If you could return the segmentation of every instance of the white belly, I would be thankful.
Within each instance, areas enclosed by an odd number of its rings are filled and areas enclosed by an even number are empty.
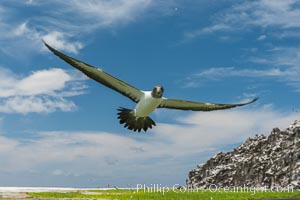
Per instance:
[[[135,111],[135,116],[140,117],[145,117],[149,115],[152,112],[158,107],[162,100],[162,98],[154,98],[151,96],[151,92],[149,92],[147,91],[136,106]]]

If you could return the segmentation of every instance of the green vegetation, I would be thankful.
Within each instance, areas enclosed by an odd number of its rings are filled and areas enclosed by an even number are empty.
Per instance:
[[[162,200],[222,200],[241,200],[270,199],[288,198],[295,199],[299,199],[300,195],[300,191],[280,192],[258,192],[254,193],[248,192],[223,191],[221,192],[217,191],[213,192],[208,190],[195,192],[196,191],[189,191],[183,192],[179,190],[171,191],[163,193],[161,192],[145,192],[141,189],[138,193],[134,190],[94,190],[90,191],[85,191],[69,192],[65,193],[61,192],[49,192],[29,193],[29,197],[33,198],[44,199],[54,198],[77,199],[99,199],[138,200],[151,200],[155,199]]]

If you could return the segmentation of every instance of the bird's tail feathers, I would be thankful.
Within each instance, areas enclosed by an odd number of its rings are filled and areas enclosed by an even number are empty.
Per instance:
[[[124,127],[130,130],[141,132],[139,131],[143,130],[146,132],[148,128],[150,129],[153,127],[151,126],[156,126],[155,122],[149,117],[136,117],[134,114],[134,110],[132,110],[120,107],[118,110],[118,117],[120,124],[124,124]]]

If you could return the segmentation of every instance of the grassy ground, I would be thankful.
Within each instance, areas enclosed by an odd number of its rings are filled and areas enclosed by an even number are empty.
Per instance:
[[[147,192],[141,191],[137,192],[134,190],[95,190],[91,191],[81,191],[64,193],[54,192],[29,193],[29,197],[33,198],[44,199],[54,198],[77,199],[102,199],[135,200],[151,200],[155,199],[160,200],[241,200],[270,199],[283,199],[287,198],[296,199],[300,200],[300,191],[280,192],[256,192],[255,194],[250,192],[243,192],[225,191],[219,192],[205,191],[191,192],[193,191],[186,192],[182,192],[178,190],[166,192],[164,194],[161,192]]]

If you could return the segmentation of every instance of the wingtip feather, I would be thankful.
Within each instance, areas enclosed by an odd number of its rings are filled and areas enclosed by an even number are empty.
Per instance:
[[[259,98],[260,97],[257,97],[255,98],[248,103],[253,103],[257,101]]]

